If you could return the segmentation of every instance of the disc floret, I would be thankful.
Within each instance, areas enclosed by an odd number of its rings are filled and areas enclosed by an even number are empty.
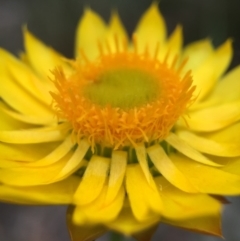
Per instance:
[[[170,66],[166,60],[161,62],[155,57],[151,57],[148,53],[140,54],[135,51],[130,51],[126,50],[104,53],[100,51],[100,56],[94,61],[87,61],[81,64],[79,60],[72,63],[75,70],[75,72],[67,78],[62,69],[55,69],[54,74],[55,78],[54,82],[58,92],[52,94],[56,104],[57,113],[72,124],[73,130],[76,134],[78,139],[87,138],[93,148],[97,143],[106,146],[110,146],[116,149],[126,146],[134,145],[140,142],[145,142],[160,141],[166,137],[176,121],[184,112],[191,102],[194,89],[191,85],[192,81],[190,71],[181,77],[181,73],[182,66],[175,68],[176,58]]]

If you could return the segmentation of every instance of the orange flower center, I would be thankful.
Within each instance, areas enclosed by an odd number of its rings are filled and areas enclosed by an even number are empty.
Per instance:
[[[166,137],[177,120],[183,113],[191,101],[193,92],[195,88],[191,86],[192,80],[189,71],[181,78],[181,72],[184,62],[179,67],[175,67],[177,61],[177,57],[170,66],[167,64],[167,60],[161,62],[155,57],[151,57],[148,53],[140,54],[135,50],[131,51],[126,48],[120,51],[118,48],[114,53],[110,51],[106,53],[100,52],[100,56],[94,61],[86,60],[85,64],[78,61],[73,62],[74,72],[71,76],[66,77],[62,69],[57,69],[54,71],[55,79],[54,81],[58,91],[57,93],[51,93],[55,101],[58,115],[67,120],[72,124],[73,130],[76,134],[78,139],[87,138],[93,147],[97,144],[112,147],[116,149],[142,142],[160,141]]]

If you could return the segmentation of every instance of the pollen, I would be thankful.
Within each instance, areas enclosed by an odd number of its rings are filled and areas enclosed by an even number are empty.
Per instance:
[[[163,140],[167,135],[178,119],[182,115],[193,100],[193,93],[195,88],[192,84],[191,72],[182,74],[182,70],[186,61],[182,61],[182,64],[175,64],[180,61],[176,58],[169,64],[166,56],[165,60],[161,61],[157,58],[159,49],[157,45],[155,53],[151,56],[147,50],[143,53],[139,53],[137,47],[137,40],[133,36],[133,48],[128,48],[125,43],[120,51],[118,40],[114,51],[109,48],[104,48],[102,44],[99,44],[99,57],[92,61],[88,59],[83,50],[81,60],[71,61],[74,71],[72,75],[66,76],[64,72],[61,68],[57,68],[53,71],[54,77],[53,81],[58,91],[51,93],[55,103],[55,108],[57,115],[71,123],[73,132],[78,140],[86,138],[94,149],[96,144],[107,146],[117,149],[136,145],[138,143],[146,143]]]

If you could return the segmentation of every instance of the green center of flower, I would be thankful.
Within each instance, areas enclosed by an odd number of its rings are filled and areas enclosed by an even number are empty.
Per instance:
[[[99,76],[96,80],[90,84],[86,85],[83,90],[83,95],[92,102],[101,106],[108,106],[121,108],[126,109],[137,107],[151,102],[155,100],[159,95],[159,84],[155,78],[149,73],[137,69],[123,68],[111,70],[106,71]]]

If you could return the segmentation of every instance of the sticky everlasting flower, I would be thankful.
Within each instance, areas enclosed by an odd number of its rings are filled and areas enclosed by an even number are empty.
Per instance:
[[[76,60],[68,60],[42,43],[25,29],[24,38],[26,52],[18,60],[4,50],[0,50],[1,101],[0,106],[1,115],[0,122],[0,200],[11,203],[28,204],[69,204],[68,217],[68,225],[72,240],[91,241],[110,229],[128,235],[132,235],[138,240],[149,240],[157,224],[161,222],[196,231],[217,235],[221,235],[220,216],[224,200],[223,195],[238,195],[240,191],[240,137],[239,133],[240,105],[240,66],[225,74],[232,57],[231,41],[228,40],[215,50],[208,39],[193,43],[182,49],[182,31],[179,25],[167,39],[165,24],[156,4],[152,4],[142,17],[130,40],[117,14],[113,13],[108,25],[95,13],[87,8],[78,26],[76,40]]]

